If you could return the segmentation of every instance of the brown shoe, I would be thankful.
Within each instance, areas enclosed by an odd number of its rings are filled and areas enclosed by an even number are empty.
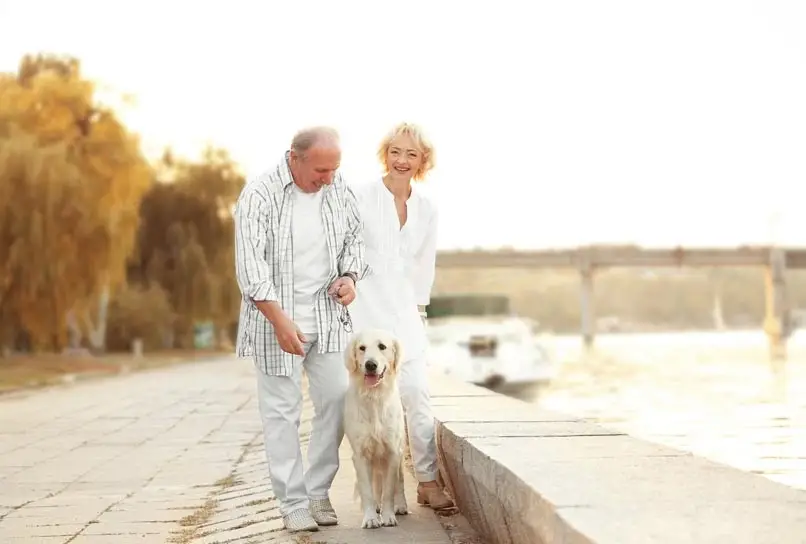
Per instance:
[[[426,485],[419,483],[417,490],[417,504],[429,506],[435,510],[441,510],[455,507],[453,501],[436,485]]]

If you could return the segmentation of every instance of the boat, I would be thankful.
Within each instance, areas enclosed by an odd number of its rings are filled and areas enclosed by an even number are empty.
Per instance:
[[[430,304],[426,308],[426,327],[429,343],[429,366],[447,375],[504,394],[525,400],[533,400],[541,387],[548,384],[554,376],[555,366],[550,357],[549,351],[541,339],[537,337],[537,324],[530,319],[516,315],[511,311],[509,298],[499,295],[468,294],[432,296]]]

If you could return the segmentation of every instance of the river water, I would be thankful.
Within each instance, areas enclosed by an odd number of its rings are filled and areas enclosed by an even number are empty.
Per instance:
[[[594,350],[585,356],[579,337],[555,337],[548,344],[559,364],[557,378],[541,392],[535,402],[547,408],[576,415],[628,433],[636,437],[684,450],[742,470],[753,472],[792,487],[806,490],[806,331],[798,331],[789,341],[789,361],[780,365],[772,365],[767,358],[766,339],[762,331],[600,335]]]

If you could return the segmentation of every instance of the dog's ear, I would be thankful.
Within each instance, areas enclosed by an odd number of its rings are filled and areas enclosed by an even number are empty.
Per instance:
[[[357,372],[359,363],[358,358],[358,345],[359,339],[356,334],[349,342],[345,351],[345,366],[350,374],[354,373]]]
[[[394,352],[394,356],[390,362],[390,366],[393,372],[397,373],[399,369],[399,365],[403,362],[403,357],[402,346],[400,342],[397,338],[393,338],[392,343],[393,350]]]

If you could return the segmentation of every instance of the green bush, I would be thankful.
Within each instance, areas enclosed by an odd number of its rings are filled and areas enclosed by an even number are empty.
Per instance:
[[[148,289],[137,286],[128,286],[123,288],[112,301],[110,305],[107,333],[107,348],[111,351],[129,351],[134,340],[140,338],[145,351],[172,347],[170,337],[175,317],[166,292],[156,284],[152,284]]]

